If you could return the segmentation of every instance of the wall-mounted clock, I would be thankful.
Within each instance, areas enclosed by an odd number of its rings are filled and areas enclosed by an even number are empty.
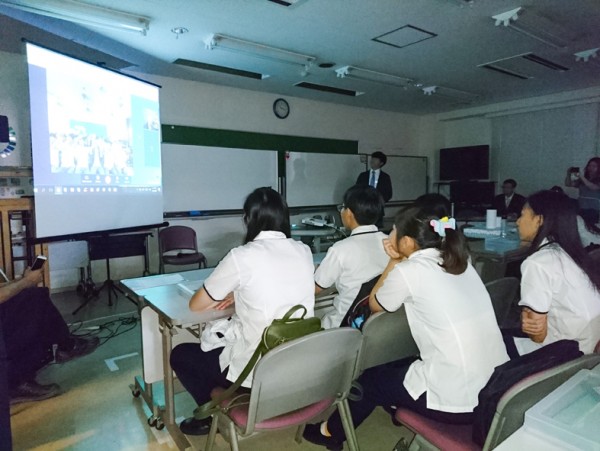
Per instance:
[[[290,108],[289,104],[286,100],[282,98],[279,98],[274,101],[273,106],[273,111],[277,118],[282,119],[284,119],[288,117],[290,113]]]

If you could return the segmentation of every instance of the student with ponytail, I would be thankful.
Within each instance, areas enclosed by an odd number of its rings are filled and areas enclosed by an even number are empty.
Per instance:
[[[515,347],[510,340],[506,341],[509,354],[514,357],[528,353],[550,343],[563,339],[577,340],[582,353],[592,353],[600,338],[600,270],[584,249],[578,232],[576,207],[570,198],[563,193],[548,190],[535,193],[528,198],[517,224],[521,240],[531,243],[531,254],[521,265],[522,279],[521,283],[522,329],[527,338],[514,338]]]
[[[436,421],[455,424],[471,423],[473,410],[478,402],[478,393],[484,387],[496,366],[506,362],[508,358],[496,320],[489,295],[482,281],[470,263],[466,239],[456,228],[455,219],[432,217],[431,210],[414,207],[399,212],[389,239],[384,240],[384,247],[391,260],[371,293],[370,306],[372,311],[396,311],[404,304],[411,331],[420,352],[420,358],[410,361],[404,360],[366,370],[358,381],[363,388],[362,400],[349,403],[355,427],[361,424],[377,406],[407,408]],[[307,426],[304,436],[308,441],[339,450],[345,438],[339,415],[335,413],[324,424]]]

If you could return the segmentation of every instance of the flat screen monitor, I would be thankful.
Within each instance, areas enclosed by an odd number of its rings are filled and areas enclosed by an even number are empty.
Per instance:
[[[479,146],[457,147],[440,149],[440,170],[439,179],[442,181],[452,181],[457,180],[461,181],[474,180],[485,180],[489,179],[489,145],[477,145]]]
[[[26,42],[29,80],[36,237],[50,237],[158,224],[163,221],[159,104],[159,86],[67,56]]]

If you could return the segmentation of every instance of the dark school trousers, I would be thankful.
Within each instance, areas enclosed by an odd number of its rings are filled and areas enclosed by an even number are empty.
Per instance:
[[[378,405],[388,409],[392,406],[409,409],[427,418],[444,423],[455,424],[470,424],[473,420],[473,413],[451,413],[428,409],[426,405],[426,392],[415,401],[405,389],[403,382],[409,367],[413,360],[404,360],[374,367],[367,370],[359,377],[358,381],[363,389],[362,399],[358,401],[350,401],[349,404],[354,426],[358,427],[372,412]],[[345,441],[345,435],[338,410],[328,420],[328,429],[334,439],[338,441]]]
[[[7,372],[9,389],[13,389],[22,383],[35,378],[36,373],[48,362],[51,355],[52,344],[56,344],[60,348],[68,348],[70,341],[70,333],[67,325],[50,298],[48,289],[44,287],[33,287],[24,290],[0,305],[0,319],[6,349],[7,361]]]
[[[184,343],[176,346],[172,351],[170,358],[171,367],[176,374],[182,384],[192,396],[198,405],[203,404],[211,400],[210,392],[217,387],[227,388],[233,384],[226,377],[228,369],[221,371],[219,361],[219,356],[224,348],[219,348],[206,352],[203,351],[198,343]]]
[[[6,355],[2,330],[2,325],[0,321],[0,451],[10,451],[12,448],[11,432],[9,399],[6,362]]]

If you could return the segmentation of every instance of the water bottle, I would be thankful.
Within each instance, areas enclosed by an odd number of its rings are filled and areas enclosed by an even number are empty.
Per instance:
[[[501,221],[501,236],[502,238],[506,238],[507,236],[507,220],[504,218],[502,218]]]

